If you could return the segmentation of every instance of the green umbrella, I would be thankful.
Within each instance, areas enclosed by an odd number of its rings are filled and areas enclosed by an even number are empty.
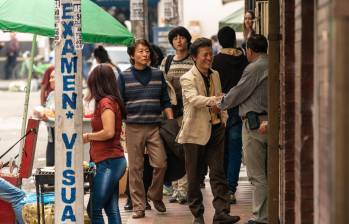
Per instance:
[[[43,36],[54,37],[54,14],[55,0],[0,0],[0,29],[16,32],[30,33],[34,34],[33,38],[27,84],[23,115],[22,120],[21,136],[24,136],[28,111],[29,98],[33,65],[33,60],[36,47],[36,36],[39,35]],[[94,3],[89,0],[81,0],[81,9],[82,39],[83,43],[109,43],[119,45],[130,45],[134,39],[133,35],[122,25],[110,15]]]
[[[54,35],[54,0],[0,0],[0,29],[18,32],[31,33],[44,36],[53,37]],[[106,43],[121,45],[129,45],[133,40],[133,35],[122,25],[104,10],[94,3],[89,0],[81,0],[82,34],[83,42]]]

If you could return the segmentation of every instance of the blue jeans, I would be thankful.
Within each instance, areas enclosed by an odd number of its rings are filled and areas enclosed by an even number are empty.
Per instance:
[[[23,198],[25,197],[25,193],[19,188],[14,186],[2,178],[0,176],[0,199],[9,203],[10,203],[14,211],[16,218],[17,223],[20,224],[24,224],[24,222],[22,216],[22,212],[23,204],[20,203]]]
[[[229,116],[227,123],[225,135],[225,162],[224,160],[225,167],[225,171],[229,189],[229,193],[235,194],[238,184],[242,155],[242,123],[240,118],[238,114],[238,108],[233,108],[227,111]]]
[[[118,194],[119,180],[123,175],[125,171],[126,167],[126,160],[123,156],[119,158],[108,159],[96,164],[96,173],[93,179],[93,185],[88,208],[92,205],[92,219],[91,217],[92,224],[97,224],[104,223],[102,212],[103,208],[108,218],[108,224],[121,224],[121,219],[119,210],[118,201],[119,196]]]

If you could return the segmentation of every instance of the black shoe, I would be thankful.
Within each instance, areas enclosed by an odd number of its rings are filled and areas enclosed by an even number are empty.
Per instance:
[[[177,201],[177,197],[172,195],[171,197],[170,195],[169,202],[170,203],[176,203]]]
[[[145,210],[151,210],[152,209],[150,204],[149,204],[148,200],[146,200],[145,205]]]
[[[240,218],[239,216],[232,216],[223,212],[218,215],[214,215],[213,222],[215,224],[232,224],[237,222],[241,219]]]
[[[153,204],[154,206],[157,211],[162,212],[166,212],[166,208],[165,205],[162,200],[157,200],[155,201],[154,199]]]
[[[229,196],[229,200],[230,204],[236,204],[237,203],[236,199],[235,194],[230,194]]]
[[[133,207],[132,202],[130,198],[128,198],[126,203],[124,207],[124,210],[127,211],[132,211],[133,209]]]

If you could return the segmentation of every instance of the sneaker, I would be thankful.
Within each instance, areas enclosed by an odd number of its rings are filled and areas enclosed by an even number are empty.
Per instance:
[[[178,203],[181,204],[185,204],[187,201],[187,197],[180,194],[179,194],[177,198]]]
[[[179,192],[175,190],[174,192],[173,190],[173,194],[169,197],[169,203],[176,203],[177,201],[177,197]]]
[[[165,185],[163,185],[163,195],[170,196],[174,193],[173,192],[172,186],[169,187]]]

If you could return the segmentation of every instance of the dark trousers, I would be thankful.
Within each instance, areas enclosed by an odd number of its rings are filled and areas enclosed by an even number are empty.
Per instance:
[[[209,168],[209,174],[212,193],[214,197],[213,201],[213,205],[215,209],[215,214],[228,213],[230,212],[230,206],[228,200],[228,188],[225,177],[223,164],[224,154],[224,136],[225,128],[221,125],[214,125],[211,132],[211,136],[208,143],[204,146],[195,144],[183,144],[184,148],[186,165],[186,169],[188,181],[188,197],[189,207],[193,215],[196,217],[202,216],[204,212],[203,199],[200,189],[200,174],[202,171],[202,163],[206,162]]]
[[[46,149],[46,166],[54,166],[55,164],[55,129],[52,127],[47,127],[48,133],[48,141]]]
[[[238,114],[238,110],[234,110],[234,108],[229,110],[228,111],[229,116],[225,133],[225,149],[224,164],[225,172],[227,180],[230,193],[235,194],[238,183],[241,164],[242,156],[242,122]]]
[[[16,65],[17,61],[17,56],[8,56],[5,64],[5,79],[7,80],[12,78],[13,76],[14,78],[13,71]]]

